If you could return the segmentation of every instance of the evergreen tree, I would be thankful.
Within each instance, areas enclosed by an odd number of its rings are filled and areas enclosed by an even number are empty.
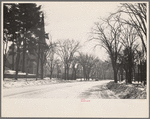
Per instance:
[[[4,4],[4,31],[8,31],[7,32],[11,37],[12,42],[16,44],[17,48],[17,53],[16,62],[19,62],[20,58],[20,53],[23,52],[23,59],[25,59],[25,54],[27,50],[26,47],[30,44],[32,39],[32,44],[36,44],[36,37],[32,37],[31,39],[31,36],[35,36],[38,35],[34,33],[36,33],[35,30],[37,30],[38,25],[40,21],[40,13],[41,15],[40,9],[40,5],[38,8],[36,4],[32,3],[20,3],[18,4]],[[16,80],[18,76],[18,67],[19,63],[16,63]],[[23,68],[24,66],[24,60],[23,62]],[[3,33],[6,34],[6,32]],[[22,45],[23,43],[23,47]],[[23,69],[24,71],[24,68]]]

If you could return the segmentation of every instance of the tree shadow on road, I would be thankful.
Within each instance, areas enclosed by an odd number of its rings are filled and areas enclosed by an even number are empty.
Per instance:
[[[87,90],[79,95],[80,98],[89,99],[89,98],[96,99],[114,99],[118,98],[118,97],[114,95],[114,93],[107,88],[106,85],[96,85],[98,86],[93,86],[93,87]]]

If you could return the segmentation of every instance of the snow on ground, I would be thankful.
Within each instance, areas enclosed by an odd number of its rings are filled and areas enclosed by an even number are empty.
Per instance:
[[[3,82],[3,86],[4,90],[6,88],[23,87],[27,86],[40,85],[45,85],[57,83],[69,83],[73,82],[82,81],[81,79],[73,80],[66,80],[54,78],[50,79],[51,78],[47,77],[43,79],[39,79],[37,80],[34,78],[18,78],[18,80],[16,80],[13,78],[5,78]]]
[[[117,83],[111,82],[107,84],[107,87],[108,89],[113,91],[116,95],[122,99],[146,99],[147,95],[146,88],[146,86],[143,86],[140,82],[139,84],[135,83],[131,84],[126,84],[125,82]]]
[[[5,74],[12,74],[13,75],[14,74],[15,76],[16,71],[12,70],[5,70]],[[18,75],[26,75],[26,73],[20,72],[19,70]],[[34,74],[27,74],[30,75],[36,75]]]
[[[47,77],[43,79],[40,79],[36,80],[36,78],[18,78],[18,80],[15,80],[15,78],[4,78],[3,82],[3,86],[4,90],[6,88],[23,87],[28,86],[39,85],[43,85],[57,83],[67,82],[71,82],[70,80],[66,80],[68,81],[64,80],[55,78],[49,79],[51,78]],[[7,69],[6,67],[5,74],[8,74],[15,75],[16,71],[12,70],[11,71],[8,67]],[[18,75],[25,75],[26,77],[26,73],[20,72],[19,70]],[[27,75],[34,76],[35,76],[35,74],[29,74]]]

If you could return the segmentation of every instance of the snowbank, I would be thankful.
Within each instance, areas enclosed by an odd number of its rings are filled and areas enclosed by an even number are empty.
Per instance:
[[[118,83],[110,82],[106,85],[108,89],[113,91],[119,98],[124,99],[146,99],[147,96],[146,87],[141,85],[142,84],[136,84],[138,85],[132,84],[127,84],[127,85],[124,83]]]

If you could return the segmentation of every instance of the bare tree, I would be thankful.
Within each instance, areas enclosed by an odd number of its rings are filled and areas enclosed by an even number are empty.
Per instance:
[[[140,45],[136,42],[138,37],[136,30],[137,29],[133,29],[135,28],[129,25],[124,26],[123,24],[121,35],[122,33],[122,37],[120,37],[121,39],[120,41],[123,46],[124,46],[123,55],[122,59],[124,64],[123,63],[124,67],[125,71],[126,71],[126,82],[128,83],[132,83],[133,74],[134,66],[135,52],[137,48]]]
[[[119,13],[119,14],[121,13],[122,15],[120,16],[127,16],[129,17],[125,17],[121,18],[121,21],[122,23],[130,25],[135,28],[140,38],[141,38],[142,44],[144,48],[145,52],[147,52],[147,46],[146,48],[147,40],[147,4],[145,3],[121,3],[121,7],[120,8],[117,12],[110,15],[110,17],[111,17]]]
[[[54,59],[54,55],[55,55],[57,49],[56,46],[58,44],[50,42],[49,50],[47,52],[46,58],[47,56],[47,62],[48,68],[50,72],[50,80],[52,77],[54,68],[57,63],[57,60]]]
[[[81,53],[80,54],[79,60],[78,60],[80,64],[83,68],[83,72],[84,80],[87,79],[85,80],[89,80],[89,79],[92,75],[92,69],[95,65],[98,60],[98,58],[93,56],[94,55],[90,55]]]
[[[60,57],[64,65],[65,71],[65,80],[68,80],[69,78],[69,69],[72,59],[73,61],[74,54],[78,51],[80,47],[79,42],[72,40],[66,39],[68,40],[60,40],[56,43],[58,44],[57,46],[58,50],[57,48],[57,53]]]
[[[103,20],[102,24],[99,23],[95,23],[95,27],[97,28],[93,28],[92,34],[92,38],[91,36],[90,40],[94,40],[97,41],[97,45],[96,43],[95,47],[100,46],[104,48],[107,52],[109,55],[111,59],[112,66],[114,71],[114,80],[117,84],[118,63],[117,65],[118,58],[118,54],[120,53],[122,46],[119,41],[120,36],[121,32],[120,27],[121,29],[121,24],[113,19],[105,19],[107,20]]]
[[[103,70],[102,63],[99,59],[94,65],[92,68],[91,73],[91,78],[94,79],[98,80],[102,79],[103,74]]]
[[[110,79],[110,75],[109,75],[106,73],[109,68],[111,68],[110,64],[109,63],[105,61],[101,61],[100,59],[97,59],[96,63],[95,61],[93,68],[92,66],[91,74],[91,78],[94,79],[98,80],[103,79],[105,79],[109,77]]]
[[[72,73],[71,79],[74,80],[76,80],[77,76],[78,62],[78,57],[73,57],[73,59],[71,63]]]

